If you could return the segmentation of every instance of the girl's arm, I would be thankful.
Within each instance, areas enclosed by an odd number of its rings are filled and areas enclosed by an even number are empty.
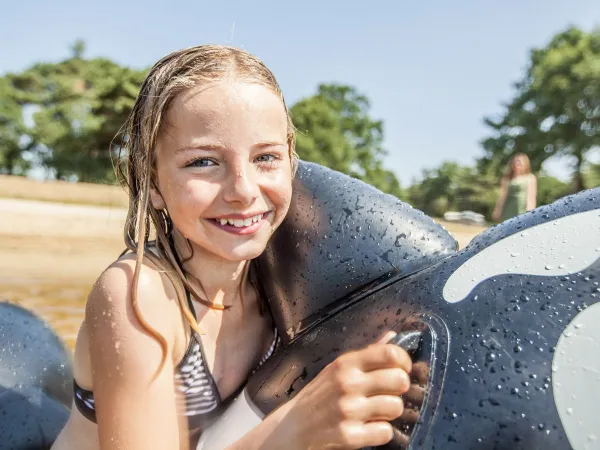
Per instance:
[[[507,179],[503,177],[501,183],[500,193],[496,203],[496,206],[492,215],[492,220],[497,221],[500,219],[504,206],[508,190],[508,183]]]
[[[166,292],[168,285],[155,270],[145,266],[141,269],[138,292],[141,314],[151,327],[163,336],[168,341],[168,351],[164,365],[153,379],[163,357],[163,351],[157,340],[146,331],[134,311],[131,290],[135,261],[125,260],[113,264],[99,279],[91,291],[86,308],[85,322],[89,332],[89,346],[100,448],[104,450],[141,450],[188,449],[187,429],[180,423],[176,409],[172,354],[177,316],[176,300]]]
[[[528,185],[527,196],[527,200],[526,207],[527,211],[535,209],[537,205],[537,179],[535,175],[531,174],[531,179]]]

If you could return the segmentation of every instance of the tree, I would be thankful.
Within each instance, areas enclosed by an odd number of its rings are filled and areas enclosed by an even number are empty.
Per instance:
[[[589,151],[600,144],[600,32],[586,33],[574,27],[570,28],[556,35],[545,48],[532,50],[528,67],[524,78],[515,85],[517,91],[515,97],[506,107],[504,115],[497,121],[487,118],[483,121],[493,130],[493,134],[482,142],[485,154],[478,164],[481,170],[489,170],[498,174],[514,153],[523,152],[529,156],[534,170],[538,171],[546,159],[555,155],[568,155],[574,159],[573,189],[577,192],[585,188],[585,182],[582,171]]]
[[[584,175],[586,182],[586,186],[589,188],[600,187],[600,163],[595,164],[591,162],[586,169]]]
[[[418,183],[413,184],[408,190],[409,202],[415,207],[434,217],[441,217],[445,212],[450,210],[459,211],[470,210],[490,217],[497,193],[496,181],[494,177],[479,174],[474,168],[447,161],[442,163],[438,168],[423,171],[422,180]]]
[[[26,138],[26,127],[24,123],[22,108],[17,99],[16,92],[7,77],[2,77],[0,80],[0,173],[15,175],[24,175],[30,164],[24,157],[24,153],[29,149],[31,141]]]
[[[291,107],[292,119],[297,130],[297,152],[302,159],[318,163],[362,180],[388,193],[401,197],[402,193],[401,187],[395,175],[383,167],[383,157],[387,154],[383,148],[383,122],[372,119],[369,115],[370,103],[366,96],[357,92],[355,88],[343,85],[320,84],[316,95],[301,100]]]
[[[88,60],[83,58],[84,44],[79,40],[73,46],[73,57],[58,63],[39,63],[21,73],[8,76],[15,90],[20,104],[34,109],[33,119],[34,125],[30,133],[32,140],[35,144],[33,149],[41,165],[54,171],[56,178],[76,179],[80,181],[97,182],[114,181],[113,159],[121,143],[117,139],[113,144],[113,139],[124,122],[133,105],[145,73],[121,66],[107,59],[100,58]]]
[[[551,176],[550,176],[543,173],[538,176],[537,205],[539,206],[552,203],[558,199],[569,194],[571,190],[571,185]]]

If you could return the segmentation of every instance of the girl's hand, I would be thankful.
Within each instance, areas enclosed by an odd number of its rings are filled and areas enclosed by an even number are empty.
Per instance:
[[[398,346],[384,343],[391,339],[388,335],[377,343],[360,350],[343,354],[323,369],[319,375],[301,390],[297,396],[291,400],[281,425],[290,433],[288,442],[292,448],[313,449],[355,449],[386,444],[394,437],[394,430],[389,422],[401,416],[404,411],[404,405],[401,395],[408,391],[411,385],[409,374],[412,368],[411,359],[407,352]]]

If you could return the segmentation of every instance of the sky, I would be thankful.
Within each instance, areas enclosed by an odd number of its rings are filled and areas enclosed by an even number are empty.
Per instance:
[[[39,61],[57,61],[69,57],[71,44],[78,38],[86,41],[86,57],[102,56],[136,68],[148,68],[163,56],[176,49],[206,43],[226,44],[244,48],[260,57],[278,78],[288,105],[315,93],[318,83],[333,82],[352,85],[371,100],[371,116],[384,122],[386,157],[385,166],[395,172],[403,186],[407,186],[427,168],[431,169],[448,160],[470,165],[483,153],[479,143],[489,132],[482,122],[485,116],[496,117],[513,94],[512,84],[523,76],[530,48],[545,46],[554,34],[573,24],[588,31],[600,24],[600,0],[508,0],[489,2],[478,0],[408,2],[401,0],[363,0],[243,1],[123,0],[83,1],[67,0],[20,2],[0,0],[0,74],[22,70]],[[553,161],[546,166],[548,172],[563,179],[570,175],[565,161]]]

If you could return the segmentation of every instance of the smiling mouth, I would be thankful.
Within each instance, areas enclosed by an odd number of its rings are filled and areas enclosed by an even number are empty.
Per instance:
[[[264,213],[242,219],[240,218],[223,218],[211,219],[223,226],[227,225],[232,226],[238,228],[250,227],[253,223],[257,223],[263,219],[269,212]]]
[[[230,218],[228,217],[208,219],[219,228],[225,231],[235,234],[251,234],[260,229],[263,223],[263,219],[266,219],[270,212],[271,211],[244,218]]]

